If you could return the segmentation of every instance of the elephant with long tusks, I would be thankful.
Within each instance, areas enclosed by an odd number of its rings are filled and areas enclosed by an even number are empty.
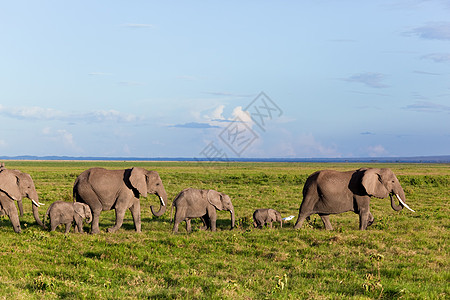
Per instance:
[[[321,218],[327,231],[333,229],[329,220],[329,215],[352,211],[359,214],[359,229],[364,230],[373,223],[374,219],[369,207],[371,197],[380,198],[385,198],[390,195],[391,206],[395,211],[399,211],[405,207],[414,212],[405,202],[405,193],[399,181],[393,172],[387,168],[363,168],[353,171],[341,172],[330,170],[324,170],[316,172],[309,176],[303,188],[303,200],[300,207],[297,221],[294,228],[299,230],[306,218],[313,214],[318,214]],[[395,203],[394,196],[398,199],[399,205]]]
[[[18,212],[15,203],[17,200],[19,208],[20,215],[23,216],[23,210],[22,199],[25,197],[31,200],[32,204],[32,209],[33,215],[36,221],[40,226],[45,227],[39,217],[38,208],[44,204],[39,202],[39,198],[33,181],[29,174],[16,170],[6,169],[3,164],[0,168],[0,208],[1,206],[0,214],[6,214],[9,218],[16,233],[20,233],[21,229]]]

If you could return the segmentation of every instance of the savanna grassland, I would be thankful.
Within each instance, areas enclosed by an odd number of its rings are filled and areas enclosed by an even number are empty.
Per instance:
[[[70,162],[6,161],[7,168],[18,169],[32,176],[41,201],[47,204],[39,209],[42,218],[49,204],[58,200],[72,201],[72,188],[75,178],[83,171],[95,165],[115,169],[139,166],[159,172],[171,201],[183,188],[192,187],[219,190],[231,196],[236,212],[237,229],[230,231],[230,213],[218,212],[218,232],[198,231],[199,221],[193,222],[193,233],[187,234],[183,222],[177,235],[171,234],[170,209],[161,217],[152,217],[150,210],[150,204],[159,205],[157,197],[152,195],[141,199],[142,233],[135,233],[131,215],[128,211],[122,227],[116,234],[106,234],[105,229],[114,225],[114,211],[103,212],[100,218],[101,235],[62,233],[62,227],[51,233],[40,228],[35,222],[31,212],[31,201],[24,199],[25,215],[21,218],[22,234],[14,234],[8,217],[0,217],[0,299],[132,299],[136,298],[219,299],[450,299],[449,230],[450,166],[445,164],[243,163],[217,164],[177,162]],[[358,231],[358,216],[350,212],[329,217],[335,230],[325,231],[319,217],[315,216],[299,230],[293,230],[301,200],[301,191],[308,175],[320,169],[348,170],[367,167],[390,167],[399,179],[405,191],[406,201],[416,212],[392,210],[388,199],[371,199],[371,211],[375,218],[374,224],[365,231]],[[251,217],[254,209],[271,207],[280,211],[283,217],[295,215],[294,219],[280,229],[278,225],[260,230],[252,228]]]

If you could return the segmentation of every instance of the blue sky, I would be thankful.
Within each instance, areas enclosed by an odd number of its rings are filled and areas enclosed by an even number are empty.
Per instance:
[[[12,1],[0,1],[0,155],[39,155],[154,157],[195,157],[199,158],[226,157],[358,157],[448,155],[450,146],[450,1],[343,1]]]

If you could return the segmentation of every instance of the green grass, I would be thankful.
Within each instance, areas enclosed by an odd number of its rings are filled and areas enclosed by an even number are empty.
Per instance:
[[[183,222],[178,235],[171,234],[170,209],[160,218],[151,217],[150,204],[159,204],[155,195],[141,199],[142,219],[142,234],[135,233],[131,215],[127,212],[123,227],[115,234],[104,233],[114,222],[114,212],[103,212],[100,221],[101,235],[62,234],[63,228],[51,233],[43,230],[35,224],[31,211],[31,201],[24,200],[25,215],[21,220],[23,234],[15,234],[7,217],[0,217],[0,298],[29,299],[90,299],[94,298],[123,299],[147,298],[202,299],[449,299],[449,228],[450,166],[437,164],[363,164],[259,163],[204,164],[183,162],[46,162],[10,161],[5,166],[30,173],[34,180],[41,201],[47,204],[40,209],[41,217],[50,203],[59,200],[72,201],[72,185],[78,174],[90,167],[101,166],[112,169],[139,166],[158,171],[171,201],[183,188],[191,187],[215,189],[229,194],[235,207],[238,227],[230,232],[230,216],[228,212],[218,212],[218,232],[198,231],[199,221],[193,222],[193,232],[187,235]],[[373,199],[370,207],[376,222],[366,231],[358,231],[358,216],[352,212],[330,217],[334,231],[325,231],[317,215],[299,231],[292,228],[296,218],[281,228],[257,230],[251,227],[251,215],[256,208],[272,207],[280,211],[283,216],[297,215],[304,183],[309,174],[320,169],[353,170],[363,166],[390,167],[398,177],[406,193],[406,201],[417,213],[406,211],[396,212],[392,210],[388,199]]]

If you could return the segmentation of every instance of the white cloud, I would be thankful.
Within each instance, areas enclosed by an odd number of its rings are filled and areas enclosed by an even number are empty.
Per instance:
[[[95,111],[91,113],[92,117],[94,121],[102,122],[107,121],[120,122],[124,122],[129,123],[137,121],[139,119],[134,115],[132,114],[122,113],[118,111],[114,110],[104,110],[102,111]]]
[[[6,107],[0,105],[0,114],[12,118],[22,120],[43,120],[48,121],[55,120],[69,122],[116,122],[131,123],[145,120],[133,114],[120,112],[116,110],[102,110],[80,113],[59,111],[54,109],[38,107]]]
[[[35,107],[37,106],[29,107],[10,107],[0,106],[0,113],[8,117],[19,119],[24,120],[22,119],[37,120],[52,120],[60,118],[64,115],[62,112],[53,109],[47,108]]]
[[[432,53],[430,54],[424,55],[420,58],[425,59],[429,59],[437,63],[446,62],[450,61],[450,53]]]
[[[316,140],[312,134],[302,134],[297,138],[297,142],[295,145],[295,150],[296,154],[300,156],[319,157],[342,157],[337,151],[335,147],[325,146],[320,142]]]
[[[72,147],[76,146],[75,141],[74,143],[73,135],[69,132],[63,129],[59,130],[57,130],[58,137],[60,138],[65,146]]]
[[[225,106],[226,105],[219,105],[218,107],[214,109],[210,116],[206,115],[205,116],[206,119],[211,120],[223,120],[226,118],[223,115],[224,110]]]
[[[61,145],[65,148],[77,153],[81,153],[82,149],[78,146],[74,140],[73,134],[65,129],[57,129],[55,130],[50,127],[46,127],[42,129],[42,134],[52,142],[56,145]],[[58,148],[58,146],[53,147]]]
[[[450,22],[431,22],[426,25],[412,29],[411,31],[404,33],[409,36],[413,35],[417,36],[423,39],[438,40],[450,40]]]
[[[387,155],[388,153],[385,148],[381,145],[376,145],[374,146],[369,146],[367,149],[369,157],[378,157]]]
[[[233,118],[231,119],[234,120],[239,119],[244,122],[251,127],[252,127],[253,123],[252,119],[249,113],[248,112],[243,110],[242,107],[243,106],[238,106],[236,107],[235,107],[232,113]]]
[[[416,102],[405,107],[405,109],[418,112],[426,112],[433,113],[446,112],[450,112],[450,106],[435,103],[427,101],[416,101]]]
[[[191,112],[203,124],[209,124],[211,128],[223,128],[229,125],[225,123],[237,122],[241,122],[246,123],[249,127],[253,127],[253,122],[251,117],[248,112],[243,110],[242,106],[238,106],[233,109],[230,117],[224,117],[225,105],[219,105],[211,111],[207,113],[200,117],[201,113],[197,112]],[[178,125],[175,126],[178,127]]]
[[[374,72],[367,72],[365,73],[360,73],[352,75],[350,77],[342,79],[343,80],[349,82],[355,82],[364,84],[367,86],[374,88],[383,88],[390,87],[382,82],[385,79],[386,75],[380,73]]]

